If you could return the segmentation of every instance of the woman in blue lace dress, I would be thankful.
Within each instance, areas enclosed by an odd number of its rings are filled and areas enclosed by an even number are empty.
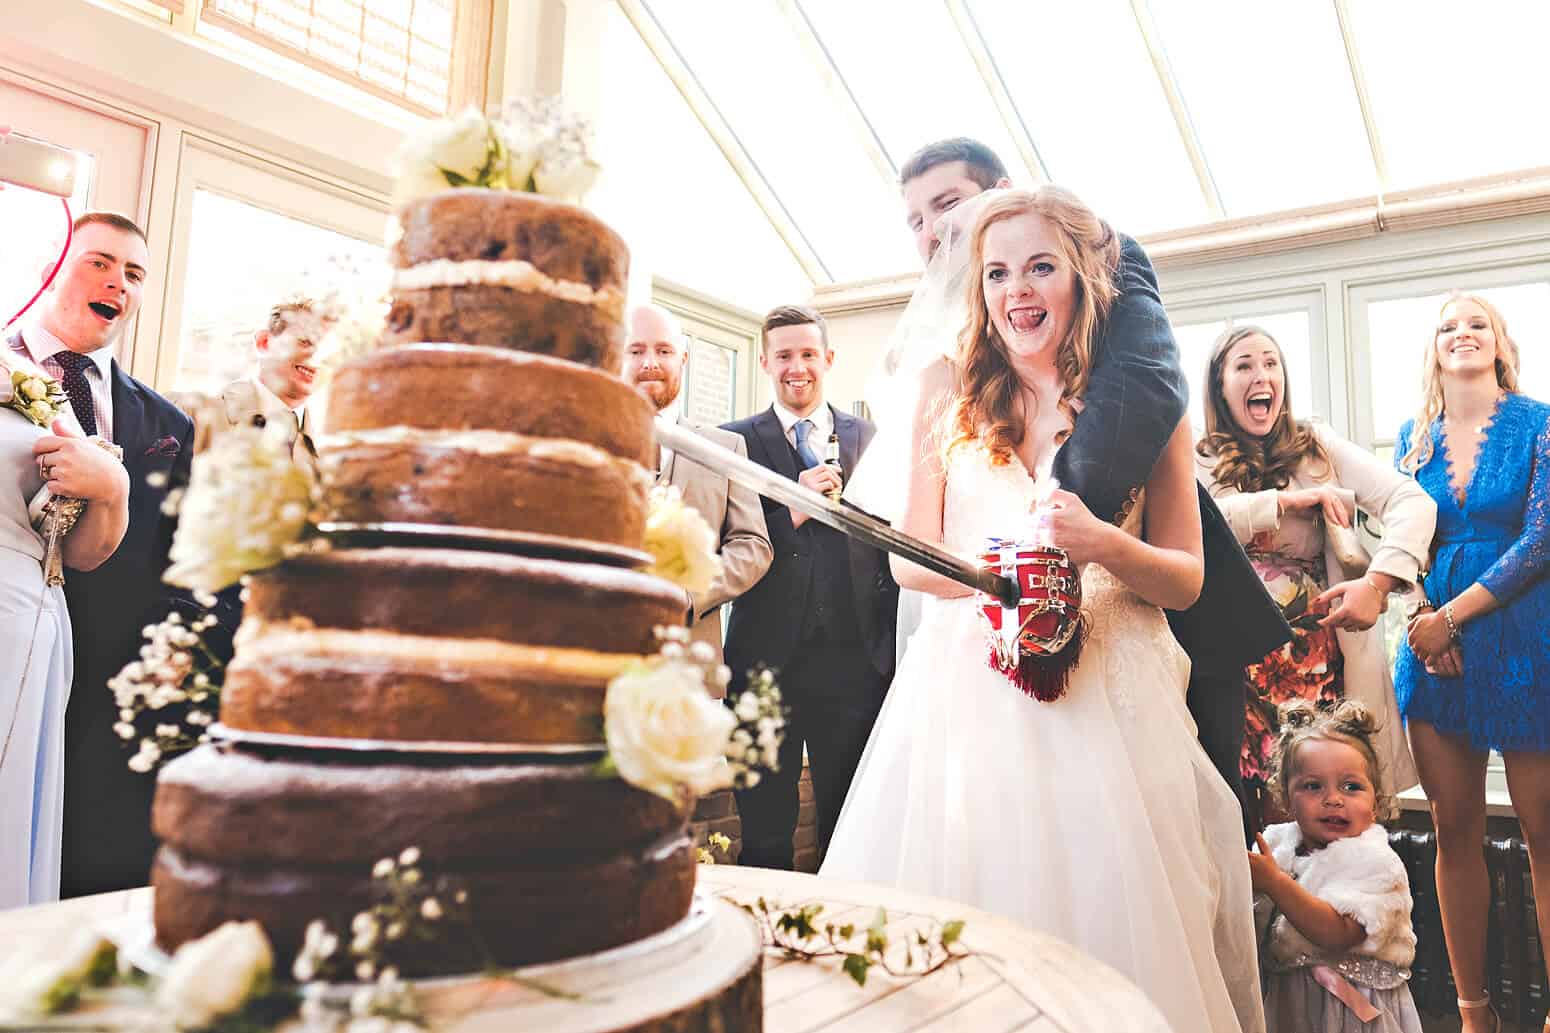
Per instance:
[[[1489,750],[1498,748],[1505,757],[1509,789],[1530,852],[1542,942],[1550,942],[1550,623],[1550,443],[1550,406],[1517,393],[1518,352],[1496,308],[1477,296],[1455,295],[1444,306],[1423,366],[1423,402],[1417,418],[1402,427],[1395,451],[1399,468],[1412,474],[1439,506],[1431,569],[1423,581],[1427,603],[1413,615],[1397,660],[1395,686],[1438,834],[1437,878],[1444,928],[1465,1033],[1491,1033],[1501,1027],[1485,990],[1484,973],[1489,886],[1481,844],[1485,831],[1484,775]]]

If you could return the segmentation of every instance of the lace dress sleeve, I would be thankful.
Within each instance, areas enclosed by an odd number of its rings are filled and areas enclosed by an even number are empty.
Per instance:
[[[1409,451],[1413,421],[1406,421],[1399,429],[1393,450],[1393,461],[1395,469],[1404,472],[1401,465],[1404,457]]]
[[[1550,420],[1540,429],[1535,439],[1529,493],[1526,502],[1522,529],[1512,546],[1480,577],[1479,582],[1501,603],[1508,602],[1541,576],[1550,562]]]

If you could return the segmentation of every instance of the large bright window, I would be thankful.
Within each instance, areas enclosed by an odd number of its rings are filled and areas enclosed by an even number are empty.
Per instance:
[[[255,358],[253,338],[275,303],[292,292],[326,293],[336,289],[347,295],[355,293],[357,284],[386,283],[387,269],[383,248],[207,190],[197,190],[193,198],[188,271],[184,286],[178,366],[172,389],[179,392],[218,393],[230,382],[250,373]]]
[[[14,186],[0,187],[0,226],[4,226],[8,244],[0,249],[0,327],[21,309],[41,287],[44,278],[58,260],[68,233],[69,221],[58,197]],[[70,200],[71,213],[78,214],[87,208],[95,165],[91,156],[77,151],[75,191]],[[34,305],[27,316],[35,315],[38,307]]]
[[[1367,301],[1364,306],[1367,353],[1367,398],[1371,421],[1371,440],[1374,445],[1391,446],[1401,424],[1415,415],[1421,400],[1421,377],[1425,350],[1431,345],[1448,290],[1427,285],[1413,291]],[[1533,282],[1466,288],[1490,300],[1502,312],[1510,336],[1518,343],[1520,356],[1520,391],[1537,398],[1550,399],[1550,360],[1544,356],[1542,342],[1550,338],[1550,277]]]
[[[631,246],[633,282],[637,269],[758,313],[780,304],[807,301],[814,286],[702,126],[690,113],[674,86],[623,14],[610,4],[605,22],[604,63],[610,73],[604,78],[598,133],[599,159],[604,172],[587,199],[588,207],[612,225]]]
[[[447,111],[451,97],[458,3],[454,0],[248,0],[205,0],[202,20],[345,78],[354,84],[436,115]]]

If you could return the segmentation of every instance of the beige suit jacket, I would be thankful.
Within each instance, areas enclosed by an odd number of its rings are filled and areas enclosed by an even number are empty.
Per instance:
[[[255,379],[245,378],[230,383],[222,392],[221,399],[227,423],[232,427],[250,424],[262,426],[277,422],[286,427],[294,460],[310,469],[315,469],[315,449],[308,434],[303,433],[296,416],[274,393],[261,385]]]
[[[744,593],[760,580],[772,562],[773,554],[759,496],[750,489],[730,483],[725,476],[673,452],[657,481],[678,488],[686,504],[698,511],[719,535],[722,573],[705,593],[692,597],[691,633],[695,641],[703,641],[714,648],[718,664],[722,660],[721,607]],[[680,424],[721,446],[747,457],[747,446],[741,435],[716,428],[701,427],[680,419]]]

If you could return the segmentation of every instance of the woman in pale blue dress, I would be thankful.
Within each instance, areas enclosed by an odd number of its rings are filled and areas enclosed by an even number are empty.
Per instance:
[[[0,408],[0,910],[59,899],[62,824],[64,720],[73,674],[71,627],[62,586],[47,586],[44,569],[45,543],[29,519],[29,504],[45,485],[57,496],[87,499],[85,510],[61,546],[66,568],[92,569],[113,554],[127,527],[128,479],[121,462],[73,429],[73,418],[56,421],[54,434],[14,410]],[[0,374],[9,385],[9,366],[21,364],[16,356],[0,354]]]

